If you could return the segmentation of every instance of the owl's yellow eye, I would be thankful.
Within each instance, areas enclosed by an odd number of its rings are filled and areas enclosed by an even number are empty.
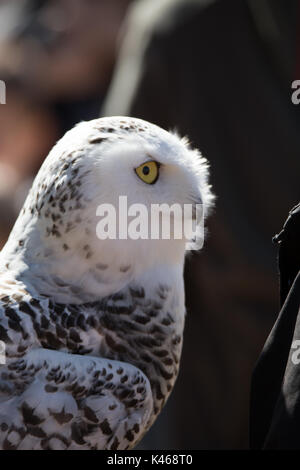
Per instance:
[[[135,171],[139,178],[143,181],[148,184],[153,184],[157,181],[159,174],[159,164],[155,161],[149,161],[144,163],[135,169]]]

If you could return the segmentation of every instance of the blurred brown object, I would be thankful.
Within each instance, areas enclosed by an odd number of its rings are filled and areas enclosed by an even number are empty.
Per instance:
[[[5,81],[7,90],[6,104],[0,106],[0,228],[0,248],[5,242],[23,202],[34,175],[40,167],[41,161],[58,136],[57,127],[53,113],[44,104],[35,100],[21,83],[8,77]]]
[[[187,313],[181,372],[177,385],[163,414],[142,443],[143,448],[204,449],[235,449],[248,447],[248,420],[250,381],[254,365],[277,314],[279,305],[276,252],[271,240],[280,227],[289,208],[299,200],[300,149],[299,110],[291,103],[291,83],[294,78],[297,1],[241,0],[214,1],[210,0],[146,0],[138,3],[128,22],[128,30],[103,115],[130,115],[151,121],[167,129],[177,129],[179,133],[188,136],[210,161],[213,188],[217,196],[215,215],[208,221],[209,233],[203,252],[187,258],[185,273]],[[284,34],[289,24],[290,34]]]
[[[57,131],[53,114],[47,107],[46,104],[36,100],[29,94],[26,88],[6,80],[7,86],[7,93],[6,104],[0,107],[0,162],[12,167],[18,176],[18,181],[32,176],[39,168],[41,161],[41,156],[47,154],[49,148],[57,136]]]
[[[88,94],[107,87],[110,79],[115,60],[120,30],[126,11],[131,0],[46,0],[42,1],[23,1],[20,6],[21,12],[21,21],[7,35],[7,41],[3,40],[0,49],[0,67],[12,68],[14,73],[18,73],[27,84],[33,89],[49,99],[70,99]],[[10,60],[6,60],[9,52]]]

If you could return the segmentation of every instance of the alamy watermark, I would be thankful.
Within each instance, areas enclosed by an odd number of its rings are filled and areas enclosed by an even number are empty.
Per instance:
[[[119,196],[118,207],[108,203],[99,205],[96,211],[96,215],[101,217],[96,227],[96,231],[97,237],[101,240],[109,239],[113,240],[118,239],[145,240],[149,239],[154,240],[185,240],[187,243],[187,249],[197,250],[203,248],[204,230],[203,204],[184,204],[174,203],[170,205],[166,203],[156,204],[150,204],[150,207],[140,203],[135,203],[128,206],[127,196]]]
[[[292,364],[298,365],[300,362],[300,340],[294,340],[291,346],[291,349],[295,349],[291,356],[291,361],[294,363]]]
[[[4,81],[2,80],[0,80],[0,104],[6,104],[6,85]]]
[[[0,365],[2,365],[6,364],[6,346],[4,342],[0,340]]]

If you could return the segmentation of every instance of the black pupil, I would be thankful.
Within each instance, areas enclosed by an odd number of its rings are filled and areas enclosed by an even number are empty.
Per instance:
[[[150,172],[150,168],[148,166],[144,166],[142,172],[143,170],[143,174],[145,175],[148,175]]]

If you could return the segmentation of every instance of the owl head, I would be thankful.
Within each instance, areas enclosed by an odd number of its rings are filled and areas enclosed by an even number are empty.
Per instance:
[[[54,147],[43,164],[35,180],[4,252],[18,253],[24,263],[30,263],[38,266],[42,265],[56,278],[83,286],[91,292],[99,291],[99,283],[104,295],[155,265],[166,263],[183,265],[184,254],[190,240],[183,229],[181,237],[174,233],[175,222],[183,221],[185,207],[187,216],[196,222],[197,227],[203,227],[203,222],[213,204],[214,197],[208,182],[208,164],[198,151],[191,148],[187,140],[143,120],[126,117],[108,117],[80,123],[67,133]],[[168,215],[171,224],[169,237],[162,236],[162,225],[157,229],[157,221],[162,224]],[[160,207],[160,214],[156,222],[151,219]],[[198,229],[197,236],[203,238],[204,232]]]

